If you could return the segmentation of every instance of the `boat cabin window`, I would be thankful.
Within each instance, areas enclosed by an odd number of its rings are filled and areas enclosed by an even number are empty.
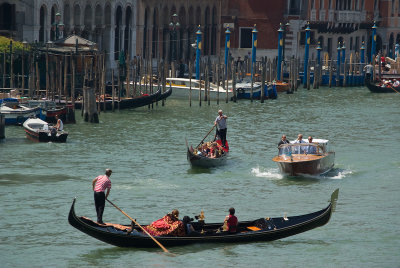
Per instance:
[[[316,143],[299,143],[295,144],[284,144],[278,147],[279,153],[277,154],[282,155],[290,156],[293,154],[313,154],[317,155],[322,154],[325,152],[323,147],[320,145]]]

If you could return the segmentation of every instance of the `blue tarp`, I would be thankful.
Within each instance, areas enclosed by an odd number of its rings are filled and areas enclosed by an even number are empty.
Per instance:
[[[14,98],[3,98],[5,99],[0,99],[0,104],[4,103],[3,102],[5,103],[8,102],[6,103],[10,102],[14,102],[18,103],[18,99]]]

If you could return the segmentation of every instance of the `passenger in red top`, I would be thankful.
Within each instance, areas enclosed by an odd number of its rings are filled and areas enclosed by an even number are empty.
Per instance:
[[[110,192],[111,186],[111,182],[109,178],[112,174],[112,170],[110,169],[106,169],[105,175],[101,175],[97,177],[92,181],[92,185],[94,193],[94,198],[97,216],[97,222],[100,224],[104,224],[102,220],[105,204],[105,200],[108,196]],[[106,189],[108,191],[105,193]]]
[[[229,213],[231,213],[227,216],[226,216],[225,220],[227,227],[227,231],[230,233],[236,233],[237,231],[238,220],[236,216],[233,214],[235,214],[235,210],[233,207],[229,209]]]

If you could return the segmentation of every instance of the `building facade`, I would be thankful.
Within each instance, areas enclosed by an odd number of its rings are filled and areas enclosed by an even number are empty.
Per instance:
[[[269,58],[277,56],[278,40],[278,33],[279,25],[284,19],[286,1],[265,0],[261,1],[253,1],[229,0],[223,5],[221,18],[223,27],[220,46],[223,48],[225,45],[225,29],[229,26],[231,34],[230,50],[233,57],[240,57],[242,58],[247,55],[250,55],[252,47],[252,31],[255,25],[258,32],[257,37],[257,57],[267,56]]]
[[[137,13],[137,55],[147,58],[161,58],[176,61],[186,61],[193,58],[195,54],[194,45],[196,41],[196,33],[199,28],[202,33],[202,55],[205,56],[215,57],[220,51],[219,43],[221,24],[221,8],[225,0],[200,0],[196,1],[188,0],[138,0]]]
[[[76,34],[96,43],[100,51],[106,52],[106,67],[116,68],[118,59],[121,52],[130,57],[138,56],[146,58],[159,58],[177,61],[191,59],[195,52],[193,46],[199,24],[203,40],[202,55],[213,56],[219,54],[220,22],[222,1],[208,0],[189,1],[179,0],[122,0],[114,1],[62,0],[34,0],[30,1],[12,0],[0,0],[0,33],[18,40],[45,44],[58,38],[66,37],[71,34]]]
[[[399,14],[400,0],[288,0],[287,2],[285,18],[290,24],[285,44],[287,52],[286,56],[302,57],[304,53],[305,32],[306,24],[309,22],[311,33],[310,58],[316,58],[316,48],[320,42],[323,54],[328,54],[330,59],[335,58],[337,53],[337,48],[339,43],[345,46],[347,58],[352,54],[359,53],[363,42],[365,43],[366,55],[370,55],[371,51],[372,27],[376,21],[377,29],[377,37],[376,52],[380,52],[387,56],[393,56],[395,43],[400,41],[400,23]]]
[[[0,18],[0,25],[6,25],[0,28],[4,29],[3,34],[8,35],[18,40],[23,40],[31,43],[36,42],[43,44],[74,34],[95,42],[100,50],[105,52],[107,56],[106,59],[108,67],[115,67],[120,51],[125,51],[131,55],[136,53],[136,0],[104,1],[66,0],[34,0],[30,1],[6,0],[0,0],[0,14],[6,14],[13,19],[9,20],[8,16]]]
[[[224,53],[226,27],[230,26],[231,36],[231,52],[234,57],[250,55],[252,42],[251,32],[255,24],[258,31],[257,56],[275,57],[277,53],[279,24],[283,22],[284,36],[284,53],[286,57],[302,57],[304,53],[305,26],[309,21],[311,30],[311,39],[310,58],[316,58],[316,47],[319,41],[325,54],[335,58],[338,43],[345,44],[347,55],[358,52],[364,40],[366,48],[366,55],[370,52],[372,22],[377,21],[377,51],[393,57],[395,44],[400,42],[400,0],[254,0],[250,1],[234,0],[65,0],[0,0],[0,34],[15,38],[20,41],[37,42],[44,44],[56,38],[62,38],[74,33],[97,43],[99,50],[106,53],[106,63],[108,68],[116,68],[121,52],[132,58],[136,56],[155,59],[159,58],[171,61],[184,61],[193,60],[195,53],[196,32],[199,25],[202,36],[201,56],[218,57]]]

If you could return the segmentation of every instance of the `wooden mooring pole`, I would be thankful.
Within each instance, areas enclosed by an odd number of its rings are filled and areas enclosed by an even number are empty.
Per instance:
[[[5,137],[5,115],[4,115],[0,113],[0,139],[4,139]]]

